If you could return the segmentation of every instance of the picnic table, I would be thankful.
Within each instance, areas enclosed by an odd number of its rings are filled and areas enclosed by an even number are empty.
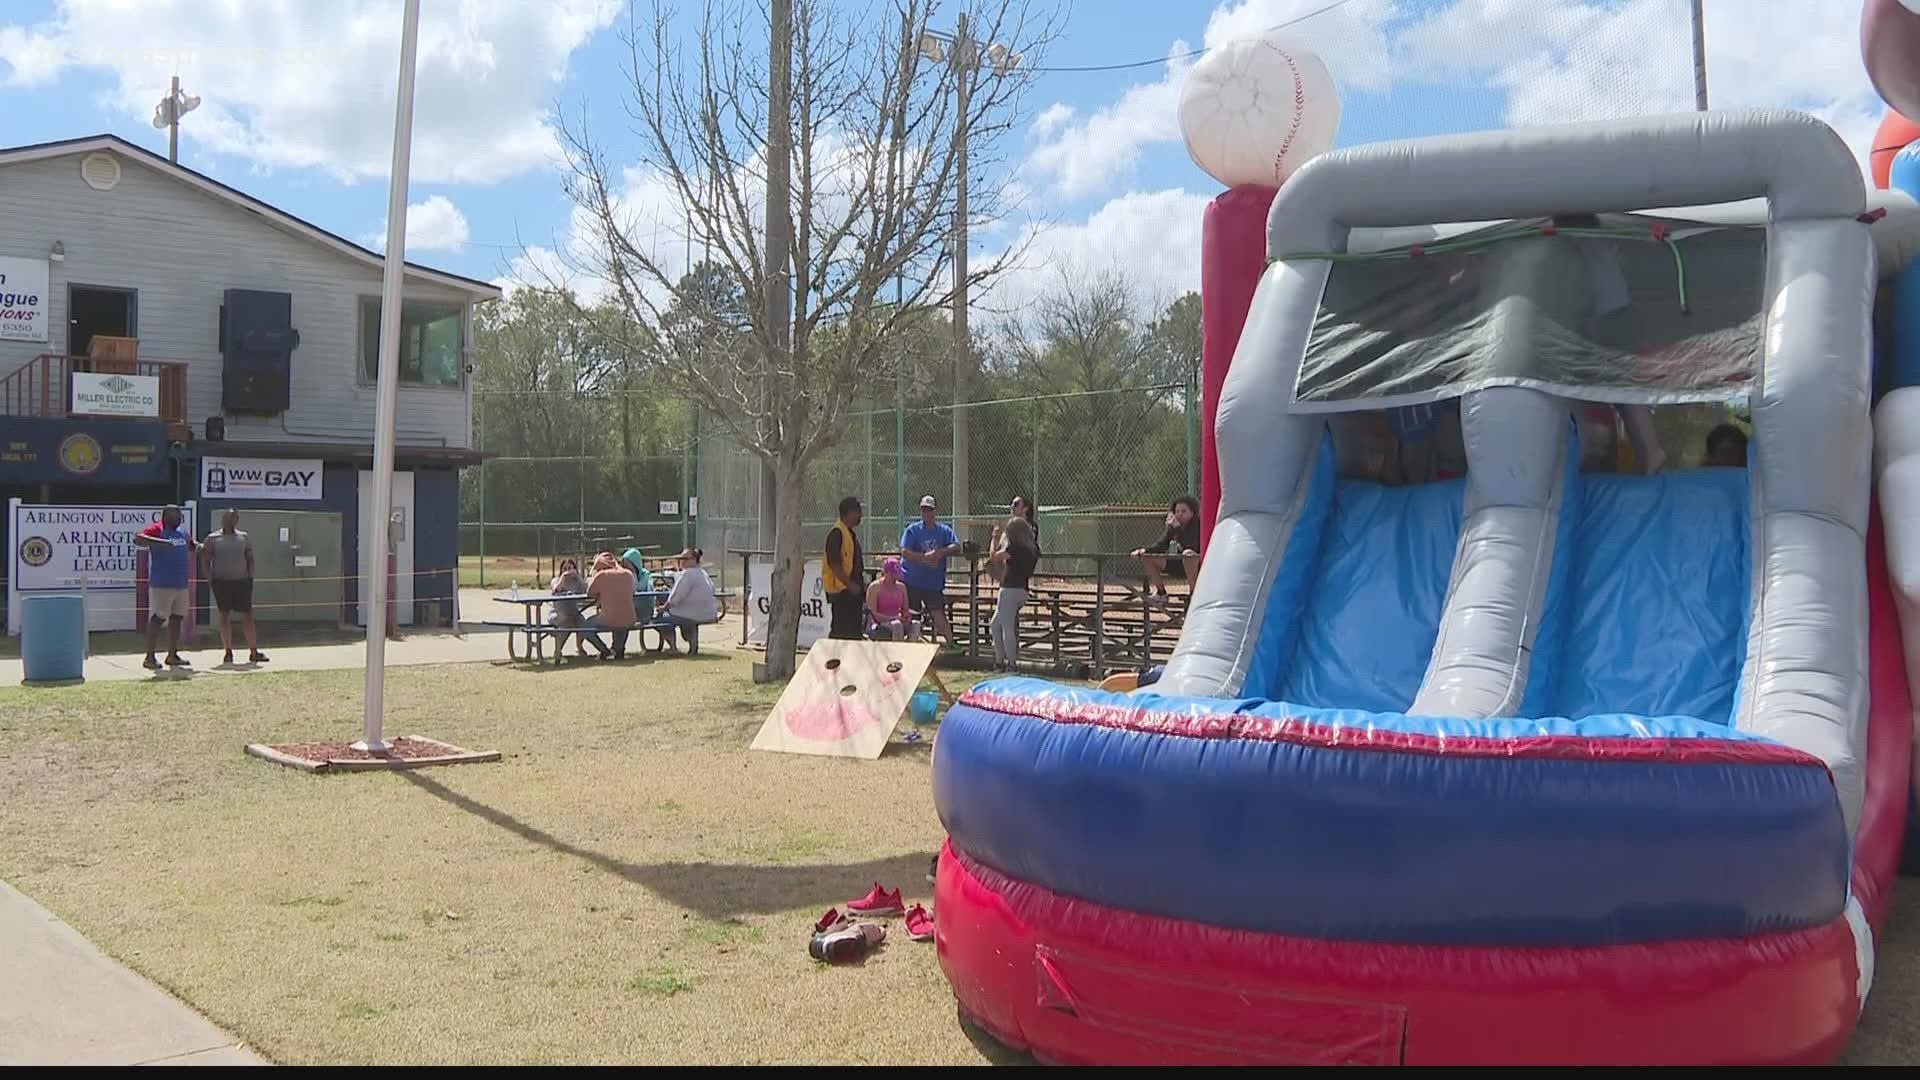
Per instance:
[[[526,660],[544,661],[544,643],[547,638],[580,632],[585,628],[552,626],[541,617],[541,607],[554,602],[584,603],[589,599],[586,593],[566,593],[558,594],[529,592],[494,596],[494,602],[521,605],[524,619],[520,622],[488,623],[506,627],[509,659],[516,662],[524,658],[515,650],[515,634],[522,634],[527,638]],[[652,613],[650,604],[647,618],[629,628],[638,635],[641,649],[656,653],[665,650],[665,636],[659,632],[668,625],[664,619]],[[636,590],[635,601],[648,600],[656,603],[669,595],[669,589]],[[727,610],[726,599],[732,593],[720,589],[716,594],[720,618],[724,618]],[[649,629],[656,630],[656,642],[650,647],[645,643],[645,631]],[[556,663],[559,652],[556,648]]]

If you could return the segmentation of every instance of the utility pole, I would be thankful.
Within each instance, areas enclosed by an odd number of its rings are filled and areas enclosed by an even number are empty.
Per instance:
[[[179,78],[176,74],[171,78],[169,94],[156,105],[152,123],[156,129],[165,128],[169,133],[169,144],[168,159],[170,163],[178,163],[178,141],[180,118],[198,107],[202,101],[196,96],[186,95],[181,91]]]
[[[951,63],[956,79],[958,108],[956,120],[957,188],[953,227],[953,260],[955,287],[953,293],[953,328],[954,332],[952,446],[952,517],[965,528],[964,520],[970,513],[970,440],[968,408],[971,359],[968,323],[969,292],[968,283],[968,127],[969,93],[975,58],[969,34],[967,14],[960,13],[952,44]]]
[[[766,307],[769,333],[777,356],[789,349],[791,328],[790,237],[792,13],[792,0],[770,0],[770,49],[766,223]],[[764,550],[777,550],[776,479],[773,469],[762,459],[759,499],[760,547]],[[762,407],[771,412],[782,408],[773,377],[775,356],[766,356],[762,390]]]
[[[1691,0],[1691,19],[1696,111],[1708,111],[1708,99],[1704,28],[1703,0]]]

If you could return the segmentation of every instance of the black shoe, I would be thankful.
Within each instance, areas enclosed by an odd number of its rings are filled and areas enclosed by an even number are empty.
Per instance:
[[[167,657],[165,661],[166,666],[173,667],[190,667],[192,663],[185,658],[173,653]]]
[[[234,658],[233,650],[229,649],[223,652],[222,661],[222,665],[232,665]]]
[[[252,650],[249,654],[249,663],[257,664],[269,662],[269,657],[265,654],[257,650]]]
[[[939,855],[936,853],[930,860],[929,868],[925,876],[928,883],[936,883],[939,864]]]
[[[149,670],[161,670],[162,664],[153,655],[148,654],[143,661],[143,667]]]

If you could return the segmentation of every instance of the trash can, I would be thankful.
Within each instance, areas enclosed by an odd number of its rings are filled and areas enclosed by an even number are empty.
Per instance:
[[[21,613],[21,653],[24,684],[82,680],[86,641],[84,600],[79,596],[37,596],[23,598]]]

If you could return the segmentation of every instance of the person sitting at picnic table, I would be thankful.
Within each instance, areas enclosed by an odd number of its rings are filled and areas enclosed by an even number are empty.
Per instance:
[[[868,588],[866,596],[866,609],[874,624],[871,636],[877,640],[918,640],[918,628],[909,612],[910,596],[902,577],[902,563],[899,557],[889,557],[883,560],[881,578]]]
[[[550,593],[555,596],[578,595],[585,591],[585,583],[580,573],[577,560],[568,557],[560,563],[559,570],[550,583]],[[576,600],[554,600],[550,624],[560,628],[579,628],[582,623],[581,602]],[[578,655],[584,659],[587,655],[585,634],[561,634],[556,635],[556,656],[562,655],[569,636],[576,641]]]
[[[698,655],[698,630],[701,625],[719,621],[718,604],[713,584],[701,565],[703,550],[689,547],[676,556],[680,569],[667,596],[659,608],[670,625],[660,632],[667,651],[676,655],[675,630],[686,639],[688,655]]]
[[[619,558],[620,563],[635,575],[635,594],[636,622],[651,622],[654,614],[655,598],[651,595],[655,590],[654,576],[644,565],[644,556],[637,547],[629,547]]]
[[[635,575],[619,563],[611,552],[603,551],[595,557],[593,574],[586,585],[587,604],[596,606],[597,610],[585,621],[586,639],[604,659],[624,659],[629,632],[637,620],[634,603]],[[613,638],[613,645],[610,651],[595,631],[609,629]]]

